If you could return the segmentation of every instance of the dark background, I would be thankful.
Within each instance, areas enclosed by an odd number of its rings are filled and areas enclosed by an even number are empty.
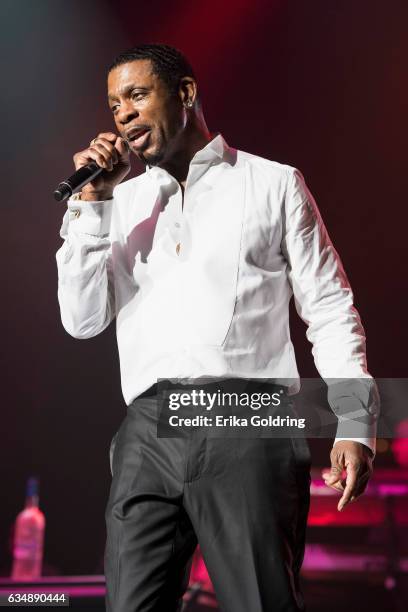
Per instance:
[[[0,547],[0,573],[8,573],[10,561],[9,542],[11,524],[23,505],[26,477],[37,473],[41,480],[41,506],[47,517],[45,564],[67,574],[101,572],[105,533],[104,512],[110,481],[107,448],[124,415],[114,325],[98,337],[85,341],[74,340],[63,331],[59,316],[55,254],[61,243],[59,231],[65,206],[54,202],[52,192],[58,182],[73,171],[72,156],[100,132],[114,127],[107,105],[105,85],[107,67],[117,53],[139,42],[166,42],[185,51],[196,71],[209,129],[221,132],[231,146],[300,168],[315,196],[332,239],[343,260],[367,334],[369,372],[378,377],[407,377],[405,349],[407,345],[406,306],[406,184],[408,15],[407,2],[357,0],[241,0],[148,2],[95,0],[2,0],[0,4],[2,77],[1,234],[2,297],[1,301],[2,401]],[[301,376],[316,375],[303,323],[293,315],[293,335]],[[327,465],[331,440],[311,441],[315,465]],[[377,465],[389,461],[389,451],[377,454]]]

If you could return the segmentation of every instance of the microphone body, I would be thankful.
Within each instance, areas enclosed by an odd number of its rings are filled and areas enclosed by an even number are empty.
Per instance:
[[[54,198],[58,201],[63,201],[70,197],[75,193],[81,190],[83,186],[90,182],[102,172],[103,168],[97,165],[96,162],[91,162],[80,168],[72,175],[68,178],[62,181],[54,192]]]

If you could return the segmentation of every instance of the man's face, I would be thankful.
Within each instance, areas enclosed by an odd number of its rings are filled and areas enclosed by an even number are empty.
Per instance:
[[[119,134],[128,141],[131,149],[144,164],[155,165],[166,162],[179,147],[181,138],[186,122],[186,115],[180,96],[169,91],[167,85],[156,75],[152,71],[152,66],[150,60],[137,60],[116,67],[108,74],[108,102],[114,116],[114,120]]]

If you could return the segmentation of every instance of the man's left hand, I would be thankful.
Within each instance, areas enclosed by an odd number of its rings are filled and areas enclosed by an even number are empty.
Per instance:
[[[362,494],[366,487],[373,470],[372,462],[373,460],[373,453],[368,447],[360,442],[341,440],[336,443],[330,452],[331,466],[330,472],[321,472],[326,485],[331,487],[343,493],[337,507],[340,512],[348,503],[354,500]],[[342,473],[346,471],[345,477]]]

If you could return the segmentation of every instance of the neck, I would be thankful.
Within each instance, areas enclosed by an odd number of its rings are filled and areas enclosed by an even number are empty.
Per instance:
[[[171,156],[158,165],[169,172],[180,183],[184,185],[187,178],[190,163],[195,154],[205,146],[212,138],[212,137],[204,121],[203,123],[193,123],[186,126],[181,139],[176,150],[172,152]]]

